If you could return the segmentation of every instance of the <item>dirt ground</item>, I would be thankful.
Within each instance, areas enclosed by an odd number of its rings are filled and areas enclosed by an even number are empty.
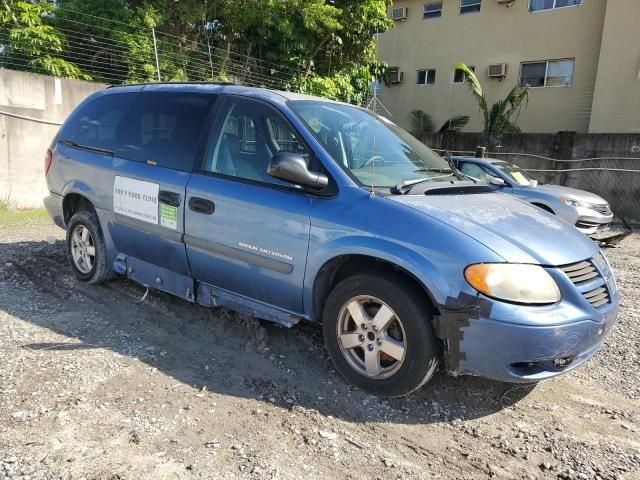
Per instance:
[[[321,478],[378,479],[417,478],[640,479],[640,235],[629,238],[617,249],[607,250],[624,296],[618,324],[597,357],[574,373],[532,387],[521,387],[468,377],[452,378],[440,373],[428,385],[408,398],[382,402],[351,387],[335,373],[324,351],[320,328],[303,324],[289,330],[221,310],[208,310],[154,291],[143,300],[144,288],[121,279],[102,286],[85,286],[74,281],[67,265],[62,232],[41,214],[0,215],[0,478],[63,479]]]

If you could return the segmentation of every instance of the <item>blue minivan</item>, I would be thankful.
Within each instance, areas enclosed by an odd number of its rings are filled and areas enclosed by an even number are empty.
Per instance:
[[[302,320],[322,322],[326,348],[338,371],[361,389],[385,397],[407,395],[428,381],[439,367],[455,375],[476,375],[507,382],[537,382],[572,370],[593,356],[614,324],[620,296],[610,266],[596,244],[568,224],[539,209],[459,174],[454,166],[387,119],[352,105],[297,94],[229,85],[184,83],[118,86],[93,94],[78,106],[59,131],[46,156],[45,169],[49,192],[44,204],[56,224],[65,229],[70,268],[79,281],[98,284],[118,274],[203,306],[222,306],[290,327]]]

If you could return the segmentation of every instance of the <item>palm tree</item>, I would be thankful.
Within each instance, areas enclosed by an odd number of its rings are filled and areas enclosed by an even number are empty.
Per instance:
[[[417,138],[422,138],[425,133],[430,133],[435,131],[435,123],[431,115],[421,110],[412,110],[410,114],[411,133]],[[470,119],[469,115],[458,115],[452,117],[444,123],[438,131],[441,133],[448,131],[459,131],[467,125]]]
[[[465,76],[465,82],[470,91],[477,101],[480,109],[484,116],[484,132],[491,133],[518,133],[521,131],[516,122],[524,105],[526,109],[529,97],[529,87],[523,87],[515,86],[504,99],[497,102],[490,108],[489,107],[481,85],[473,70],[463,63],[455,64],[454,68],[463,72]]]

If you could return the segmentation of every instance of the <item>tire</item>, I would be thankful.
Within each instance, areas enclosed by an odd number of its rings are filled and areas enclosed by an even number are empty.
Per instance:
[[[424,385],[435,374],[440,358],[440,346],[433,332],[431,322],[433,316],[431,304],[422,290],[402,276],[394,274],[360,274],[345,279],[335,286],[329,295],[323,310],[323,332],[326,347],[335,367],[347,380],[366,392],[382,397],[397,397],[407,395]],[[365,319],[358,328],[355,317]]]
[[[77,212],[73,215],[67,226],[66,243],[68,260],[73,274],[79,281],[90,284],[97,284],[111,279],[114,275],[106,263],[106,246],[98,218],[95,212],[87,210]]]

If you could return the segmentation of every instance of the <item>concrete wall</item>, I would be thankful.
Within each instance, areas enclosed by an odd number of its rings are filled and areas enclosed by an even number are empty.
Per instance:
[[[435,149],[447,149],[453,152],[474,152],[477,146],[487,147],[487,156],[510,161],[528,170],[551,170],[548,172],[531,172],[543,182],[568,186],[594,192],[609,201],[615,214],[636,223],[640,223],[640,135],[626,134],[578,134],[571,132],[561,132],[557,134],[507,134],[457,133],[452,132],[444,135],[438,134],[429,134],[423,138],[424,143]]]
[[[45,153],[59,127],[35,121],[11,117],[0,113],[0,201],[8,199],[12,205],[22,208],[42,206],[42,199],[47,193],[43,170]],[[0,69],[0,111],[52,122],[63,122],[69,113],[87,96],[95,91],[103,89],[106,85],[64,79],[4,69]]]
[[[614,0],[607,3],[605,22],[592,111],[591,132],[613,133],[618,132],[640,132],[640,30],[637,23],[640,18],[640,0]]]
[[[439,126],[451,115],[466,114],[473,116],[468,131],[482,131],[483,123],[477,105],[464,84],[453,84],[453,64],[461,62],[474,66],[490,104],[505,97],[508,92],[519,83],[521,62],[569,58],[575,59],[573,85],[566,87],[532,88],[528,108],[522,112],[519,124],[525,132],[556,132],[562,130],[573,130],[586,133],[589,128],[589,112],[595,84],[606,5],[606,0],[585,0],[582,6],[528,13],[528,0],[518,0],[510,8],[499,4],[494,0],[483,0],[480,13],[463,15],[459,14],[460,0],[443,0],[442,18],[430,20],[422,20],[422,7],[426,0],[394,0],[394,7],[408,7],[408,20],[395,22],[395,28],[381,35],[379,41],[379,58],[405,72],[404,83],[384,88],[381,97],[382,103],[391,111],[394,121],[405,128],[409,125],[408,115],[411,110],[421,109],[435,117]],[[416,69],[436,68],[436,81],[434,85],[416,86]],[[487,67],[495,63],[508,63],[507,77],[502,80],[488,78]]]

